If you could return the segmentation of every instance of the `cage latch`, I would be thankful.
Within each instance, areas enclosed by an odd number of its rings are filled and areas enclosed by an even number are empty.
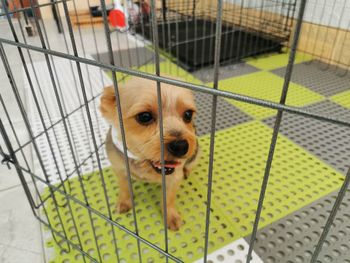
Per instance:
[[[12,164],[14,163],[10,156],[4,153],[3,154],[4,158],[2,159],[1,164],[5,165],[9,168],[7,169],[11,169],[10,163]]]

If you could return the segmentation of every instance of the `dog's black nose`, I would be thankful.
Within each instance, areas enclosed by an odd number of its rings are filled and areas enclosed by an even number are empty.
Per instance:
[[[168,151],[174,156],[177,157],[181,157],[185,155],[188,151],[189,145],[187,141],[188,140],[177,140],[170,142],[167,146]]]

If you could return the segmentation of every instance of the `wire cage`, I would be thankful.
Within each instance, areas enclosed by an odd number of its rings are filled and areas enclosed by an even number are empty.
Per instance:
[[[223,5],[222,15],[224,21],[221,30],[222,32],[220,54],[220,64],[236,62],[243,58],[274,51],[279,52],[283,46],[289,40],[292,24],[290,19],[294,16],[296,1],[269,1],[245,3],[244,1],[226,1]],[[217,4],[216,2],[195,1],[164,1],[162,4],[162,12],[159,12],[157,19],[158,29],[158,41],[159,47],[169,53],[172,57],[173,61],[178,60],[178,63],[187,70],[190,71],[214,64],[215,37]],[[138,33],[142,33],[148,39],[152,39],[151,24],[147,19],[135,26],[134,30]],[[276,13],[281,13],[286,16],[277,16]]]
[[[1,88],[0,97],[0,153],[3,164],[16,170],[34,216],[42,223],[47,257],[50,262],[315,262],[349,262],[350,214],[349,170],[350,156],[350,85],[350,30],[350,1],[263,0],[125,1],[123,6],[129,13],[125,28],[114,28],[109,23],[113,3],[89,0],[53,0],[49,2],[0,0],[0,25]],[[166,199],[167,176],[163,167],[161,185],[132,180],[130,169],[126,169],[129,190],[132,194],[133,208],[126,214],[116,213],[115,206],[119,186],[105,151],[105,138],[110,127],[103,119],[98,109],[103,87],[114,86],[117,105],[116,110],[122,123],[119,87],[135,76],[157,82],[157,107],[161,109],[162,101],[160,94],[163,85],[168,84],[193,91],[197,106],[196,127],[201,153],[199,163],[177,192],[176,204],[185,224],[176,232],[167,229],[166,213],[161,213],[162,198]],[[125,138],[129,135],[121,125],[124,163],[127,168],[130,163]],[[160,117],[159,130],[163,133],[165,125]],[[164,139],[160,136],[159,142],[164,154]],[[52,18],[45,17],[52,12]]]

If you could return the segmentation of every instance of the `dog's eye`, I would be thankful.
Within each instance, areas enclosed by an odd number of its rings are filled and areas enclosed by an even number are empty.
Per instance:
[[[183,118],[185,122],[189,123],[190,122],[191,122],[193,114],[193,111],[192,110],[189,110],[185,111]]]
[[[136,117],[137,121],[141,124],[143,125],[147,125],[153,122],[154,120],[153,115],[152,117],[152,113],[148,112],[141,112],[143,113],[139,113]]]

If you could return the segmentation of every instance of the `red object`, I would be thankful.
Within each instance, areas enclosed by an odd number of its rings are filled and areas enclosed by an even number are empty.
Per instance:
[[[109,13],[109,19],[110,23],[113,27],[117,27],[124,28],[126,25],[125,20],[125,16],[123,12],[119,10],[111,10]]]
[[[151,10],[150,11],[150,6],[148,2],[149,1],[144,0],[144,2],[143,0],[141,5],[142,9],[142,13],[145,14],[149,15]]]

